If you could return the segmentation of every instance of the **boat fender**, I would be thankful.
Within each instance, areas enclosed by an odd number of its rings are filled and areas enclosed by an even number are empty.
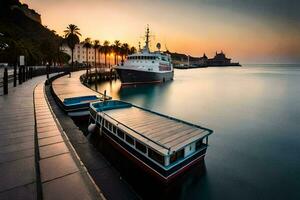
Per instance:
[[[92,123],[88,126],[88,132],[90,133],[94,133],[96,130],[96,124]]]

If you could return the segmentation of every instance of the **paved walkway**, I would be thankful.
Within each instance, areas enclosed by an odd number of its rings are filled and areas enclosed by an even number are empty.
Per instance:
[[[43,81],[45,77],[37,77],[22,84],[15,88],[11,88],[8,95],[0,96],[0,178],[0,199],[37,199],[37,181],[35,159],[35,140],[34,142],[35,130],[34,108],[33,99],[33,90],[37,83]]]
[[[36,87],[33,99],[33,92],[36,85],[44,81],[44,77],[39,77],[28,81],[17,87],[10,90],[8,95],[0,96],[0,195],[0,199],[99,199],[103,198],[100,192],[90,178],[80,160],[67,139],[53,115],[44,96],[44,88],[42,83]]]
[[[89,176],[86,170],[60,126],[58,121],[54,117],[53,113],[46,99],[44,88],[44,84],[40,83],[36,88],[34,92],[34,102],[35,106],[37,134],[39,150],[39,162],[40,176],[42,184],[43,198],[46,199],[86,199],[84,200],[93,199],[102,199],[100,191]]]

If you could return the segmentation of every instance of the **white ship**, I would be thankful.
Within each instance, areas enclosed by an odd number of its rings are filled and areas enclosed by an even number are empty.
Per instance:
[[[121,80],[122,84],[129,84],[150,83],[158,83],[173,80],[174,73],[173,66],[171,62],[171,55],[167,54],[160,51],[160,43],[157,44],[158,51],[150,52],[149,45],[149,27],[147,27],[146,33],[146,37],[145,46],[138,52],[134,54],[129,55],[126,60],[119,65],[115,66],[115,68]]]

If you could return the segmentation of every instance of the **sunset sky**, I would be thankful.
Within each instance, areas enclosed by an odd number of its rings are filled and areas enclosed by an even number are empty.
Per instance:
[[[112,0],[108,1],[100,0],[25,0],[21,1],[27,4],[42,15],[42,23],[61,34],[68,24],[76,24],[81,30],[82,40],[87,36],[101,41],[108,40],[112,42],[117,39],[122,42],[126,42],[137,47],[140,40],[143,45],[143,36],[146,25],[149,24],[152,34],[152,50],[156,43],[161,42],[163,47],[167,47],[170,51],[184,53],[199,57],[205,52],[209,57],[214,55],[216,51],[223,51],[234,60],[244,63],[300,63],[300,3],[296,0],[285,1],[281,0],[188,0],[184,1],[176,0],[154,0],[150,1],[144,0]]]

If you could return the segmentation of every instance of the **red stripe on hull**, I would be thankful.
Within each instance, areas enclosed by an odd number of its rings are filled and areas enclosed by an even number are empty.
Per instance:
[[[144,84],[158,83],[162,83],[162,81],[150,81],[146,82],[130,82],[126,83],[125,81],[125,83],[121,83],[122,87],[124,84],[124,86],[129,85]]]
[[[149,174],[154,176],[154,177],[160,181],[165,182],[163,183],[168,183],[184,172],[188,170],[188,169],[204,159],[205,154],[196,159],[191,162],[167,177],[165,177],[143,162],[139,160],[136,156],[133,155],[115,141],[108,136],[108,135],[104,133],[103,135],[109,142],[111,144],[122,154],[124,155],[132,161],[137,164],[137,166],[145,171]]]

